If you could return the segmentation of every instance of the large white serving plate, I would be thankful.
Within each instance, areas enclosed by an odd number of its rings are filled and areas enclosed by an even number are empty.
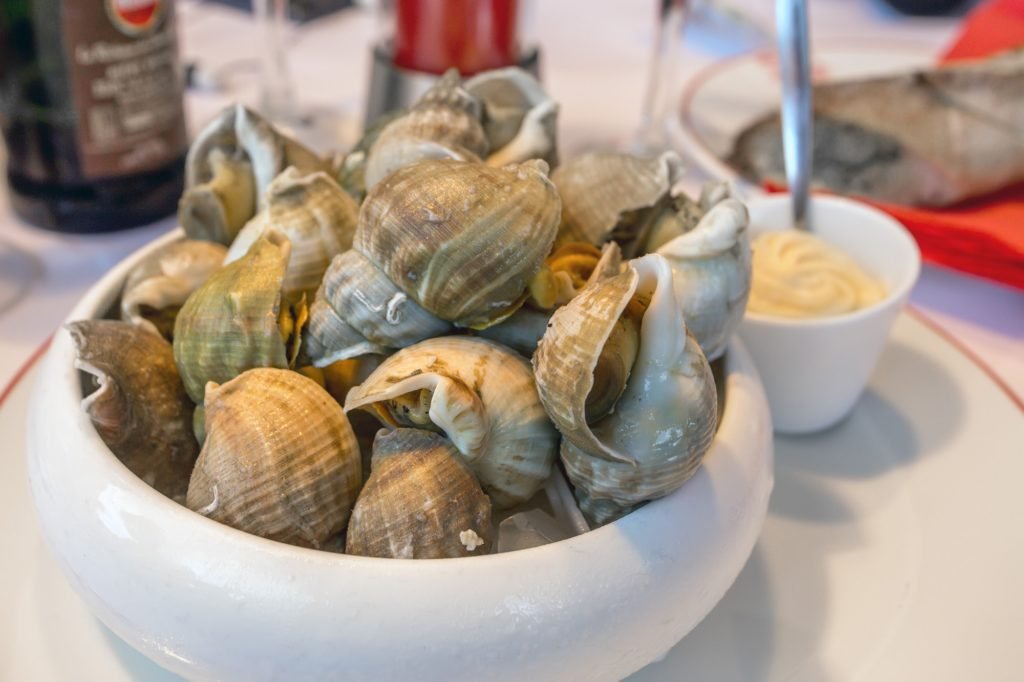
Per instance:
[[[724,160],[731,152],[735,140],[744,129],[765,115],[778,110],[781,96],[778,64],[773,52],[756,51],[719,61],[704,68],[687,81],[680,97],[678,115],[668,121],[673,141],[711,177],[733,181],[749,191],[756,191]],[[900,73],[934,64],[934,49],[913,43],[847,40],[837,40],[826,45],[816,46],[812,55],[814,81],[819,82],[856,79]]]
[[[663,660],[634,675],[634,681],[835,680],[1019,681],[1024,604],[1024,411],[978,364],[913,316],[900,317],[868,390],[849,419],[829,431],[812,436],[776,438],[776,484],[768,519],[755,553],[729,593],[704,622]],[[105,630],[72,591],[42,543],[29,499],[23,436],[31,372],[14,387],[0,408],[0,641],[0,680],[65,681],[175,680]]]

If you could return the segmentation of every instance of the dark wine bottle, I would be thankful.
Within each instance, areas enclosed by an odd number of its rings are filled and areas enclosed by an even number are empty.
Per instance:
[[[938,16],[950,13],[965,4],[965,0],[884,0],[892,7],[902,13],[910,15],[921,16]]]
[[[173,213],[182,192],[187,141],[183,111],[183,89],[178,64],[173,0],[0,0],[0,125],[7,147],[7,175],[11,204],[18,214],[35,225],[67,232],[97,232],[121,229],[148,223]]]

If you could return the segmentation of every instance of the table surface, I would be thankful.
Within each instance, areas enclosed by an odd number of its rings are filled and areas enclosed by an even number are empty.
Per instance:
[[[543,51],[542,76],[561,106],[560,130],[564,157],[587,147],[624,146],[636,130],[648,72],[655,21],[655,2],[560,0],[535,4],[538,37]],[[0,188],[0,242],[29,254],[37,275],[19,301],[0,313],[0,392],[65,317],[86,289],[122,257],[175,226],[172,219],[123,233],[86,236],[61,235],[30,227],[11,213],[6,193]],[[1024,396],[1024,292],[928,265],[911,295],[911,303],[984,363],[1018,396]],[[377,32],[374,12],[356,7],[288,32],[290,67],[302,106],[340,113],[340,126],[349,142],[358,135],[369,72],[369,47]],[[179,0],[178,8],[183,60],[197,62],[203,71],[225,85],[224,91],[190,92],[186,101],[191,131],[195,131],[219,109],[236,99],[253,105],[257,101],[258,55],[264,40],[248,16],[223,6]],[[859,37],[885,41],[909,41],[938,52],[954,37],[959,18],[913,19],[898,17],[875,0],[815,0],[810,12],[814,45],[843,37]],[[701,17],[691,22],[678,48],[677,90],[692,75],[716,59],[750,47],[756,32]],[[731,0],[756,25],[771,27],[771,3],[748,0]],[[12,272],[0,254],[0,279]],[[688,180],[695,185],[702,179],[693,170]]]

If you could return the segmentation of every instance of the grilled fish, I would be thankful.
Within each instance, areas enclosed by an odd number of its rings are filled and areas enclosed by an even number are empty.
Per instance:
[[[896,76],[818,85],[814,89],[813,177],[815,184],[837,193],[858,195],[885,202],[924,206],[941,207],[1024,180],[1024,50],[1014,50],[988,59],[967,61]],[[785,185],[785,176],[779,115],[771,114],[741,132],[727,161],[750,180]]]

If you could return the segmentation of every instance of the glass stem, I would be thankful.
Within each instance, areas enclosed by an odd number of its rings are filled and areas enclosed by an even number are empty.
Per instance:
[[[287,25],[288,0],[253,0],[254,13],[263,43],[258,47],[261,59],[262,77],[260,100],[261,112],[272,121],[284,123],[292,121],[295,116],[295,105],[284,43],[284,36]]]
[[[688,6],[688,0],[659,0],[657,29],[655,37],[647,87],[643,101],[639,127],[633,143],[634,150],[643,153],[661,151],[668,145],[665,124],[675,90],[676,53],[685,22]]]

